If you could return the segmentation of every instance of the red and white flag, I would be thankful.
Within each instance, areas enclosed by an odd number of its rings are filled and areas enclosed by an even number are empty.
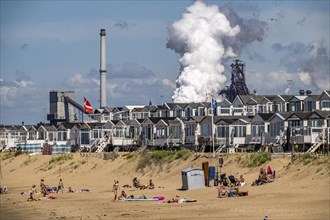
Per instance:
[[[88,114],[92,114],[93,112],[92,106],[91,105],[89,101],[84,97],[84,111],[88,113]]]

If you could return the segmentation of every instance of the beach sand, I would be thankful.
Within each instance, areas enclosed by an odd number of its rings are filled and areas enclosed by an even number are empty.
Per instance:
[[[73,158],[62,163],[49,163],[54,156],[46,155],[38,155],[34,156],[22,155],[1,161],[1,169],[2,173],[1,186],[6,185],[10,193],[1,195],[0,220],[14,219],[134,219],[263,219],[266,214],[269,219],[330,219],[329,161],[327,156],[305,165],[301,162],[290,163],[290,157],[282,155],[273,156],[271,160],[261,166],[252,168],[238,166],[238,160],[244,156],[235,154],[224,156],[224,165],[221,172],[238,177],[243,174],[247,184],[239,189],[243,191],[248,191],[248,197],[217,198],[217,190],[212,181],[210,187],[190,190],[180,190],[182,186],[181,170],[189,167],[202,168],[202,162],[209,162],[209,165],[219,167],[218,158],[213,158],[211,154],[204,154],[196,159],[194,154],[185,160],[180,159],[166,164],[153,164],[137,172],[137,167],[140,156],[127,159],[127,153],[120,153],[115,160],[104,160],[94,155],[89,157],[74,153]],[[128,195],[152,197],[157,196],[165,196],[165,201],[179,194],[180,198],[194,199],[198,202],[188,203],[164,203],[160,201],[113,201],[114,195],[112,191],[113,180],[118,180],[121,186],[126,184],[131,185],[134,177],[140,179],[141,183],[147,184],[151,178],[157,187],[152,190],[142,190],[130,188],[123,188]],[[28,195],[21,195],[21,192],[28,192],[33,184],[37,185],[38,192],[41,178],[45,179],[45,183],[50,186],[57,186],[59,179],[62,178],[64,183],[64,193],[51,193],[58,199],[27,202]],[[259,186],[251,186],[252,182],[258,177],[260,167],[266,168],[269,164],[276,172],[276,178],[274,182]],[[66,193],[69,186],[76,190],[89,188],[90,192]],[[39,194],[37,198],[43,196]]]

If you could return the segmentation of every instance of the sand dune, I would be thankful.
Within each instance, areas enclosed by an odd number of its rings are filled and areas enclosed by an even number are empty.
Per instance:
[[[61,163],[49,163],[53,157],[49,155],[38,155],[30,157],[26,154],[0,161],[2,174],[1,184],[9,187],[9,194],[1,194],[1,219],[141,219],[262,219],[266,215],[271,219],[330,219],[329,161],[329,157],[322,157],[307,164],[297,161],[290,163],[290,157],[282,155],[273,156],[271,161],[266,162],[262,167],[270,166],[278,172],[275,182],[259,186],[251,186],[252,182],[257,178],[260,167],[248,168],[239,166],[238,161],[243,155],[227,155],[223,158],[225,162],[221,172],[237,176],[243,174],[248,184],[240,189],[249,192],[249,197],[217,198],[217,190],[214,186],[185,191],[179,190],[182,185],[181,170],[190,167],[201,168],[203,162],[209,161],[210,166],[218,166],[218,159],[206,154],[196,159],[194,154],[185,160],[180,159],[166,164],[154,164],[142,170],[137,170],[137,166],[141,156],[127,159],[127,154],[121,153],[115,160],[104,160],[95,156],[83,157],[79,154],[73,154],[73,158]],[[127,194],[133,194],[136,198],[143,194],[148,197],[159,196],[164,196],[169,199],[178,194],[183,198],[193,198],[198,200],[194,203],[165,204],[158,201],[140,202],[113,202],[112,184],[114,180],[119,180],[121,186],[127,184],[132,185],[133,177],[138,177],[142,183],[147,183],[152,178],[156,185],[156,189],[150,190],[138,190],[130,188],[126,189]],[[21,195],[20,192],[27,192],[34,183],[40,191],[39,183],[41,178],[45,178],[45,183],[51,186],[57,186],[58,180],[62,178],[66,188],[64,193],[54,194],[58,199],[33,202],[27,202],[28,195]],[[75,189],[89,188],[92,192],[67,193],[66,189],[70,186]]]

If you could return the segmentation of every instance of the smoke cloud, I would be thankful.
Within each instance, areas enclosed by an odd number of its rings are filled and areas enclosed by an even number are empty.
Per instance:
[[[220,10],[218,6],[212,5],[210,6],[200,1],[196,1],[192,6],[188,7],[183,15],[181,20],[176,21],[168,27],[169,38],[166,46],[180,55],[181,72],[176,81],[176,88],[172,97],[174,102],[202,102],[206,100],[207,93],[217,97],[219,92],[224,88],[227,79],[224,73],[224,67],[223,62],[228,58],[238,56],[241,52],[242,48],[254,41],[262,41],[267,27],[267,23],[258,20],[255,14],[253,18],[247,19],[240,18],[228,5]]]
[[[267,23],[258,19],[258,14],[254,14],[253,18],[246,19],[240,18],[237,14],[229,5],[225,5],[222,9],[222,12],[227,18],[230,22],[232,26],[236,26],[236,25],[240,27],[240,32],[233,37],[224,37],[223,42],[226,47],[231,47],[236,55],[240,55],[242,48],[255,41],[261,42],[264,38],[268,25]]]
[[[223,36],[231,37],[236,35],[240,30],[238,26],[232,28],[227,18],[219,10],[218,6],[207,6],[204,2],[197,1],[192,6],[188,7],[181,20],[174,22],[169,28],[169,38],[167,46],[182,56],[180,60],[182,67],[182,71],[176,82],[177,86],[172,97],[174,102],[200,102],[205,100],[208,93],[215,95],[218,93],[219,89],[223,88],[226,81],[224,74],[224,66],[220,63],[224,58],[236,56],[231,48],[226,49],[222,42]]]

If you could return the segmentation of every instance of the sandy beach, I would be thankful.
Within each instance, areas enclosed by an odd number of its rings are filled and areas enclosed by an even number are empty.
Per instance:
[[[104,160],[95,155],[87,157],[74,152],[72,159],[55,163],[49,163],[56,156],[46,155],[39,155],[33,156],[23,155],[1,160],[2,177],[0,186],[7,185],[9,193],[0,195],[1,203],[1,210],[0,219],[117,219],[263,219],[266,214],[269,219],[330,219],[330,204],[329,157],[321,157],[309,163],[298,161],[291,163],[291,157],[284,155],[273,155],[271,160],[261,166],[250,168],[241,166],[238,161],[246,155],[242,154],[225,155],[222,173],[231,174],[238,177],[241,173],[247,182],[245,186],[240,187],[240,191],[248,191],[248,196],[241,197],[217,198],[217,189],[211,181],[211,186],[200,189],[186,190],[180,190],[182,186],[181,170],[189,167],[202,168],[202,162],[209,162],[209,165],[218,167],[218,158],[213,158],[211,154],[204,154],[198,157],[193,154],[185,160],[179,159],[168,163],[158,164],[152,163],[142,170],[137,170],[141,155],[128,159],[127,153],[121,153],[113,160]],[[143,195],[147,197],[162,196],[167,200],[178,194],[180,198],[195,199],[198,202],[188,203],[164,203],[160,201],[113,201],[114,195],[112,188],[114,180],[118,180],[121,187],[127,184],[132,186],[132,180],[135,176],[145,185],[151,178],[156,185],[155,189],[142,190],[130,188],[123,188],[128,194],[137,197]],[[27,202],[28,195],[21,192],[28,192],[33,184],[37,185],[37,190],[40,191],[39,181],[43,178],[48,186],[57,186],[59,179],[62,178],[64,183],[64,193],[50,193],[58,199]],[[276,178],[274,182],[259,186],[251,186],[252,182],[257,178],[260,167],[266,168],[269,164],[276,172]],[[69,186],[76,190],[89,189],[89,192],[66,193]],[[36,198],[43,197],[39,193]]]

